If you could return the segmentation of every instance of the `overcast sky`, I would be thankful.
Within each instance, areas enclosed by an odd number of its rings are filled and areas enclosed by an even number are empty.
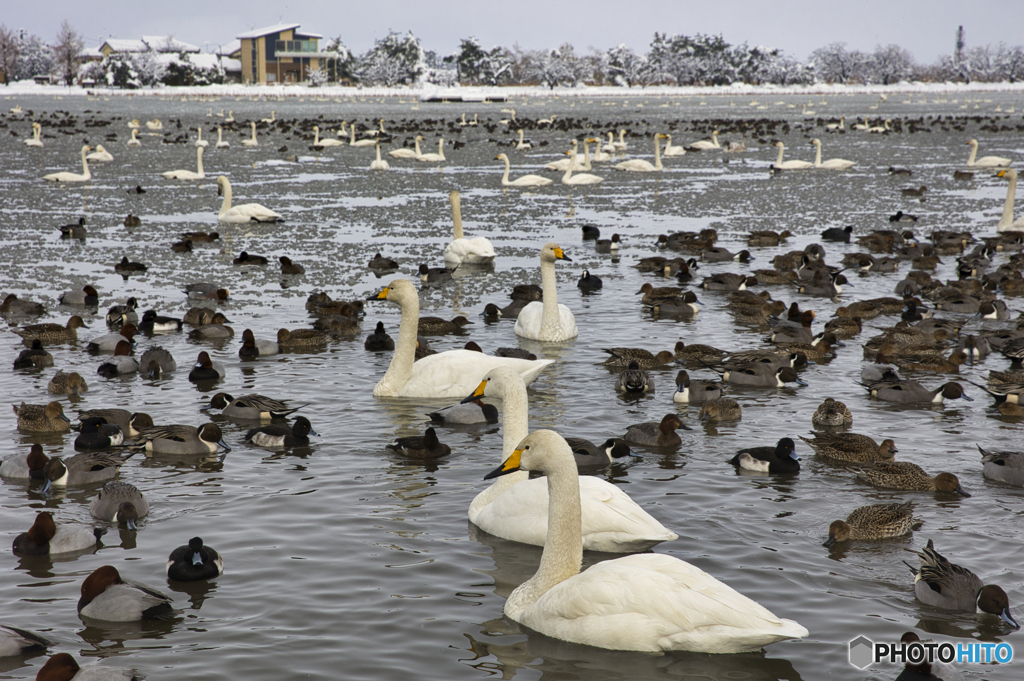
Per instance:
[[[989,0],[983,4],[966,0],[896,0],[890,3],[867,0],[722,0],[718,2],[695,2],[683,0],[634,0],[627,2],[556,0],[518,0],[514,2],[411,0],[332,0],[217,2],[190,0],[151,4],[134,0],[48,0],[40,6],[30,2],[5,2],[0,19],[9,29],[24,29],[52,41],[64,17],[86,40],[86,47],[97,47],[104,38],[138,38],[144,35],[173,35],[178,39],[210,50],[247,30],[281,23],[300,23],[302,29],[329,37],[340,36],[350,49],[361,54],[390,30],[413,33],[425,48],[443,56],[456,50],[460,37],[477,36],[485,48],[518,45],[525,49],[553,48],[568,41],[583,55],[593,48],[603,51],[623,42],[639,53],[646,53],[654,31],[671,35],[721,34],[727,42],[775,47],[802,61],[815,49],[832,42],[846,42],[849,48],[870,52],[878,45],[896,43],[909,50],[919,63],[930,64],[940,55],[952,53],[957,25],[964,25],[968,47],[995,43],[1024,44],[1024,0]]]

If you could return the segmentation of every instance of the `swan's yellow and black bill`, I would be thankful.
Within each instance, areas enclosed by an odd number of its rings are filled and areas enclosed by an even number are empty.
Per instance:
[[[1006,170],[1002,170],[997,172],[996,176],[1000,178],[1004,177],[1007,173],[1007,171]]]
[[[485,396],[485,390],[488,380],[484,379],[473,392],[472,394],[463,399],[460,403],[463,404],[470,403]]]
[[[564,260],[572,262],[571,258],[565,255],[564,251],[559,247],[555,247],[557,248],[553,249],[556,257],[556,259]]]
[[[500,465],[489,473],[483,477],[485,480],[495,478],[507,474],[515,472],[520,470],[520,462],[523,449],[516,449],[513,454]]]
[[[368,298],[367,299],[368,301],[377,300],[386,300],[390,291],[390,287],[385,287],[385,288]]]

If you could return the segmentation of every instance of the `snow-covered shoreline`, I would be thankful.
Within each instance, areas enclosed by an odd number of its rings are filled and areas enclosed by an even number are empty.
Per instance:
[[[351,87],[327,86],[312,88],[301,85],[289,86],[251,86],[236,84],[129,89],[121,89],[37,84],[31,81],[18,81],[0,89],[0,95],[5,97],[37,95],[48,96],[104,96],[202,98],[238,97],[259,99],[400,97],[404,98],[459,99],[466,101],[484,101],[490,99],[561,97],[683,97],[788,95],[923,94],[1024,93],[1024,82],[1010,83],[935,83],[905,82],[889,85],[848,85],[824,83],[792,86],[735,84],[727,86],[686,87],[672,86],[633,87],[601,86],[559,87],[552,89],[543,86],[521,87],[467,87],[445,88],[429,85],[410,87]]]

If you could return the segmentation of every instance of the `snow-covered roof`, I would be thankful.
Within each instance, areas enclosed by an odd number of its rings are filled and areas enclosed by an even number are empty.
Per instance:
[[[184,52],[197,53],[201,51],[198,46],[192,45],[176,39],[172,36],[148,36],[144,35],[141,40],[148,45],[154,50],[162,52]]]
[[[94,48],[84,48],[80,54],[80,57],[85,58],[102,58],[103,55],[98,46]]]
[[[298,23],[292,23],[290,24],[281,24],[253,30],[237,35],[236,39],[252,39],[261,37],[267,35],[295,29],[301,25]],[[301,36],[312,38],[323,38],[322,35],[306,32],[299,32]]]
[[[101,44],[99,49],[102,49],[104,45],[108,46],[114,53],[144,52],[149,51],[150,48],[145,41],[132,39],[122,39],[108,38]]]
[[[226,56],[233,54],[241,50],[241,41],[236,39],[218,46],[218,54]]]

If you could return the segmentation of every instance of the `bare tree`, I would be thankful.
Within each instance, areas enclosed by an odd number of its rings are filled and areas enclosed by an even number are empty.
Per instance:
[[[0,24],[0,71],[2,71],[3,83],[7,86],[16,70],[20,53],[20,40],[13,30],[8,29],[5,25]]]
[[[54,59],[57,72],[67,85],[72,85],[77,74],[79,56],[84,48],[84,42],[80,35],[73,29],[68,21],[64,20],[61,25],[54,48]]]

